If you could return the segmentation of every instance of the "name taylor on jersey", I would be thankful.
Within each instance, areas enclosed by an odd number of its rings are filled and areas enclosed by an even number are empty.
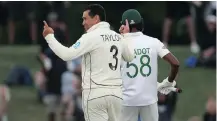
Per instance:
[[[102,37],[103,41],[104,42],[117,41],[119,41],[121,39],[119,35],[115,34],[115,35],[110,34],[112,35],[106,34],[102,35],[99,35]]]

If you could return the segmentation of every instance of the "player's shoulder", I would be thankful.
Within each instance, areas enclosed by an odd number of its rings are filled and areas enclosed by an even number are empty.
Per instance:
[[[91,32],[87,32],[89,33],[84,33],[82,36],[82,38],[87,38],[94,37],[94,34]]]
[[[82,40],[88,40],[86,41],[93,43],[94,42],[98,43],[97,42],[99,39],[99,32],[98,34],[95,32],[87,32],[89,33],[85,33],[81,36]]]
[[[123,39],[123,35],[121,35],[121,34],[116,32],[112,30],[111,31],[112,33],[120,39]]]
[[[145,35],[142,36],[145,38],[142,38],[146,40],[146,42],[155,44],[155,45],[160,43],[161,41],[157,38],[151,36]]]
[[[124,37],[122,35],[111,29],[108,29],[106,32],[106,33],[118,36],[119,37]]]
[[[104,34],[112,34],[117,33],[115,31],[107,29],[101,30],[102,29],[97,29],[92,31],[91,31],[83,34],[84,37],[99,37],[99,35]]]
[[[159,39],[154,37],[143,34],[142,36],[147,40],[153,41],[154,42],[159,41]]]

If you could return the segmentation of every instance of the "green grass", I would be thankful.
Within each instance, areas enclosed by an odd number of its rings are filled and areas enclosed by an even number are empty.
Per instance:
[[[9,104],[9,120],[12,121],[22,121],[26,120],[31,121],[46,121],[46,114],[45,109],[43,105],[37,103],[36,98],[36,93],[33,87],[15,87],[11,89],[12,96],[12,100]],[[18,65],[22,65],[30,68],[29,69],[33,75],[39,68],[39,64],[36,59],[36,55],[39,49],[35,46],[27,46],[29,47],[23,46],[12,46],[14,47],[8,46],[1,46],[0,49],[0,56],[1,54],[0,63],[0,77],[2,81],[7,77],[9,71],[13,66]]]
[[[197,68],[191,69],[187,68],[184,66],[184,62],[187,57],[191,55],[191,54],[188,47],[172,47],[170,48],[174,55],[177,57],[181,64],[180,70],[178,78],[177,83],[183,90],[183,93],[179,95],[179,97],[175,115],[174,118],[178,121],[183,120],[187,120],[189,117],[194,116],[202,116],[205,110],[205,104],[208,97],[211,94],[215,96],[216,89],[216,77],[215,79],[216,74],[214,69]],[[162,79],[167,75],[168,71],[168,65],[164,64],[166,63],[162,61],[160,61],[159,68],[159,79]]]
[[[179,95],[179,98],[177,106],[175,115],[174,117],[175,121],[181,121],[186,120],[190,117],[195,115],[200,116],[204,113],[205,104],[207,97],[211,94],[215,95],[215,74],[216,76],[215,70],[206,69],[202,68],[191,69],[185,68],[184,64],[184,60],[190,55],[189,48],[187,47],[170,47],[171,51],[176,55],[181,63],[179,77],[177,82],[182,89],[183,89],[183,93]],[[46,113],[45,109],[43,105],[37,103],[36,96],[34,88],[28,87],[15,87],[11,89],[12,99],[9,105],[9,121],[22,121],[26,120],[31,121],[46,121]],[[11,67],[18,64],[23,65],[27,67],[31,70],[32,74],[39,69],[39,64],[36,60],[36,53],[38,52],[38,48],[35,46],[2,46],[1,45],[0,50],[1,59],[0,57],[0,76],[1,80],[6,79],[8,73]],[[168,75],[169,69],[169,65],[165,63],[165,62],[161,60],[159,66],[159,79],[162,80]]]

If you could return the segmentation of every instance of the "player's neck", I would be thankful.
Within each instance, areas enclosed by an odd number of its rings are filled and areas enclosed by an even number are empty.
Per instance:
[[[134,33],[134,32],[138,32],[140,31],[134,28],[132,28],[131,32]]]

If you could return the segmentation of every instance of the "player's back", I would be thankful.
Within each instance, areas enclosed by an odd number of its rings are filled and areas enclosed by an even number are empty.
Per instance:
[[[82,59],[82,65],[83,89],[88,88],[109,87],[119,86],[119,88],[122,84],[120,69],[120,64],[122,51],[121,36],[107,27],[103,27],[105,28],[100,28],[90,32],[90,33],[87,34],[91,34],[91,38],[95,40],[90,40],[88,41],[93,41],[95,44],[95,49],[90,52],[85,54]]]
[[[124,62],[123,66],[123,70],[122,74],[123,78],[123,91],[124,105],[131,106],[142,106],[152,104],[156,102],[157,100],[157,69],[158,65],[157,61],[158,55],[157,49],[158,41],[160,41],[155,38],[154,38],[144,35],[140,32],[135,32],[137,33],[130,33],[131,38],[134,44],[134,54],[136,55],[133,61],[129,63]],[[133,99],[138,99],[136,100]]]

